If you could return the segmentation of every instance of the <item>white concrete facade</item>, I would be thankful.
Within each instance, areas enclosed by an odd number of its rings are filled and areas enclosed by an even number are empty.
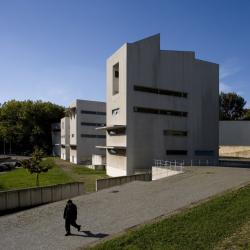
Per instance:
[[[70,122],[69,117],[65,117],[61,119],[61,159],[65,160],[69,160],[70,158],[70,126]]]
[[[106,104],[103,102],[92,101],[82,100],[76,100],[71,104],[69,108],[70,114],[69,122],[70,126],[70,142],[69,140],[70,148],[70,162],[77,164],[91,164],[93,154],[98,155],[105,155],[105,150],[96,148],[97,145],[105,145],[106,137],[105,132],[96,130],[97,127],[105,126],[106,122]]]
[[[155,159],[184,161],[186,165],[192,160],[203,159],[218,162],[218,122],[219,70],[219,65],[214,63],[196,59],[194,52],[160,50],[160,34],[132,43],[126,43],[107,60],[107,124],[106,128],[107,142],[106,148],[107,152],[107,175],[114,176],[131,175],[137,171],[151,168]]]

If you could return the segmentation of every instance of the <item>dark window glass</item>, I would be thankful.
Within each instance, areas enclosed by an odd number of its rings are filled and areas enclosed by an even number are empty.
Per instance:
[[[70,145],[71,150],[72,149],[76,149],[78,147],[75,145]]]
[[[126,131],[126,128],[119,128],[115,129],[109,129],[107,130],[109,135],[112,136],[125,135]]]
[[[134,112],[148,113],[153,114],[167,115],[174,116],[181,116],[186,117],[188,113],[183,111],[177,111],[169,110],[157,109],[142,107],[134,107]]]
[[[98,138],[102,139],[106,138],[106,135],[100,135],[86,134],[81,134],[81,137],[86,138]]]
[[[165,136],[187,136],[187,131],[183,131],[173,130],[164,130],[163,133]]]
[[[108,152],[113,155],[118,155],[125,156],[126,154],[126,149],[108,149]]]
[[[81,110],[81,113],[84,114],[88,114],[101,115],[106,115],[106,112],[95,111],[91,111]]]
[[[134,85],[134,90],[137,91],[152,93],[163,95],[167,95],[171,96],[182,97],[187,98],[187,93],[185,92],[183,92],[168,90],[155,88],[143,86]]]
[[[81,122],[81,125],[86,126],[92,126],[97,127],[104,126],[107,124],[103,123],[95,123]]]
[[[195,155],[200,156],[213,156],[214,155],[214,151],[212,150],[196,150],[195,153]]]
[[[166,150],[166,154],[169,155],[187,155],[187,150]]]

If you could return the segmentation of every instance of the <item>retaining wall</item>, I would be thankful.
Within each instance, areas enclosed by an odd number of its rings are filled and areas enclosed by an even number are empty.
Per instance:
[[[51,186],[32,188],[15,190],[5,191],[0,191],[0,212],[16,209],[20,209],[34,206],[57,201],[65,199],[74,197],[79,195],[84,194],[84,183],[76,182],[77,183],[60,184]]]
[[[134,181],[150,181],[152,180],[152,176],[151,173],[147,173],[145,174],[139,174],[127,176],[113,177],[104,179],[100,179],[96,180],[96,191],[115,186],[120,185]]]
[[[152,180],[156,180],[167,177],[178,174],[182,173],[183,172],[179,170],[166,168],[158,166],[153,166],[152,169]]]

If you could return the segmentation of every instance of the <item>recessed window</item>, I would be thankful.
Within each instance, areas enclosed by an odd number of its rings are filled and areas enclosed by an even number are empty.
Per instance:
[[[74,150],[75,149],[77,149],[77,146],[75,145],[70,145],[70,148]]]
[[[106,112],[97,111],[93,111],[81,110],[81,113],[84,114],[100,115],[106,115]]]
[[[115,148],[113,149],[108,149],[109,154],[113,155],[117,155],[124,156],[126,155],[126,149]]]
[[[126,131],[126,129],[127,128],[123,127],[122,128],[110,129],[107,130],[109,135],[112,136],[114,136],[125,135]]]
[[[106,137],[106,135],[101,135],[87,134],[81,134],[81,137],[86,138],[94,138],[105,139]]]
[[[71,134],[71,137],[74,138],[74,134]]]
[[[81,122],[81,125],[84,126],[90,126],[97,127],[101,127],[107,125],[104,123],[95,123],[85,122]]]
[[[118,108],[114,109],[112,111],[112,116],[114,116],[118,115],[120,109]]]
[[[153,114],[165,115],[174,116],[179,116],[186,117],[188,113],[184,111],[180,111],[168,110],[158,109],[142,107],[134,107],[134,112],[146,113]]]
[[[200,156],[213,156],[214,155],[214,151],[212,150],[195,150],[195,155]]]
[[[163,89],[154,88],[150,87],[134,85],[134,90],[137,91],[151,93],[163,95],[166,95],[178,97],[182,97],[187,98],[187,93],[185,92],[176,91]]]
[[[113,68],[113,95],[115,95],[119,93],[119,63],[118,63],[114,65]]]
[[[187,136],[187,131],[173,130],[164,130],[163,133],[165,136],[181,136],[179,137],[183,136]]]
[[[166,150],[166,154],[169,155],[187,155],[187,150]]]

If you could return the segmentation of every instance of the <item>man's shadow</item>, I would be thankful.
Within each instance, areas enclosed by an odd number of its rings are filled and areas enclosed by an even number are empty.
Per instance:
[[[71,234],[71,236],[75,236],[86,237],[103,238],[109,235],[110,234],[99,233],[95,234],[90,231],[79,231],[85,233],[85,235],[81,234]]]

